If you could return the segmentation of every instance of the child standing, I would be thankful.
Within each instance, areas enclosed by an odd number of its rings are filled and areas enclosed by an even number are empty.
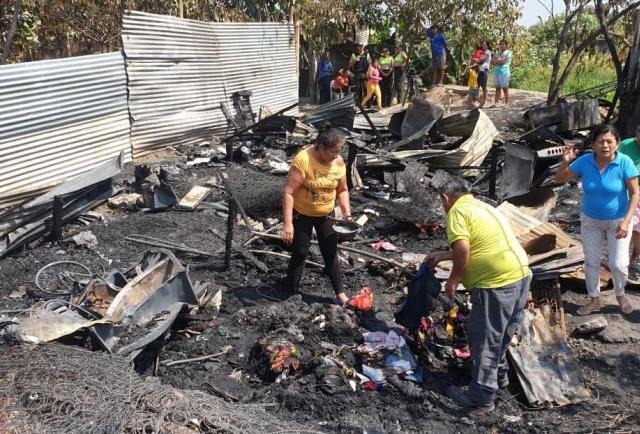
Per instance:
[[[469,67],[468,85],[469,87],[469,98],[471,102],[472,106],[477,108],[479,105],[478,98],[479,94],[478,79],[478,65],[476,64]]]
[[[379,62],[375,59],[372,64],[369,68],[367,74],[368,81],[367,84],[367,94],[362,102],[363,107],[366,107],[371,98],[375,93],[376,99],[376,103],[379,111],[382,109],[382,101],[381,90],[379,84],[381,77],[381,73],[379,69]]]

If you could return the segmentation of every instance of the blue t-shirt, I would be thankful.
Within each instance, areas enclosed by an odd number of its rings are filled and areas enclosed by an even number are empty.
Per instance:
[[[512,60],[512,54],[510,50],[506,50],[498,52],[495,56],[496,58],[505,57],[505,63],[501,65],[496,65],[494,69],[494,74],[500,76],[510,76],[510,67]]]
[[[629,205],[629,197],[626,180],[638,177],[638,172],[632,160],[627,156],[618,152],[615,159],[601,173],[596,161],[594,153],[589,153],[580,157],[570,164],[571,170],[582,179],[584,193],[583,197],[582,212],[588,217],[598,220],[610,220],[622,218],[626,215]]]
[[[446,53],[445,46],[446,42],[446,38],[443,33],[439,33],[434,35],[430,28],[427,32],[427,36],[431,39],[431,47],[432,55],[443,55]]]
[[[320,61],[319,66],[319,78],[322,78],[332,76],[334,72],[334,69],[331,61],[330,60],[326,60],[324,61]]]

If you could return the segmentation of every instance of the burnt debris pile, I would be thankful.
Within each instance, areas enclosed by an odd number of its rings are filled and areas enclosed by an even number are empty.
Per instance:
[[[0,428],[9,432],[231,432],[414,432],[444,429],[477,431],[481,429],[455,411],[443,394],[448,384],[465,382],[470,368],[467,323],[472,306],[462,287],[454,302],[440,294],[453,264],[443,261],[432,271],[421,265],[427,252],[447,247],[442,206],[437,190],[452,174],[466,178],[477,196],[500,209],[528,255],[535,282],[523,327],[509,350],[513,374],[512,392],[500,392],[500,416],[492,416],[485,426],[548,430],[571,428],[571,419],[551,425],[545,419],[523,415],[522,405],[538,408],[589,404],[595,385],[586,382],[568,336],[590,336],[607,330],[607,322],[574,326],[564,309],[563,290],[584,283],[584,255],[570,213],[557,213],[558,190],[552,179],[566,143],[585,149],[584,130],[601,120],[593,101],[563,102],[557,107],[532,107],[526,114],[527,127],[520,133],[501,134],[485,110],[451,112],[422,97],[414,97],[408,105],[372,111],[359,106],[349,94],[309,111],[292,105],[274,113],[264,106],[254,114],[250,92],[239,92],[221,110],[227,121],[227,132],[200,146],[190,144],[127,166],[119,157],[38,197],[0,212],[0,279],[7,306],[0,315],[0,415]],[[323,276],[324,266],[317,242],[313,240],[299,294],[288,294],[279,284],[291,251],[280,239],[282,194],[291,159],[328,126],[341,127],[347,135],[345,158],[354,221],[343,220],[337,207],[334,226],[339,238],[338,257],[351,298],[346,304],[335,301]],[[619,415],[610,425],[621,430],[638,422],[636,417]]]

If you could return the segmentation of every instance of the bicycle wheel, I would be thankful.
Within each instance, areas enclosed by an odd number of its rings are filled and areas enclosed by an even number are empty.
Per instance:
[[[35,278],[35,284],[42,292],[52,295],[68,295],[72,293],[74,288],[80,285],[85,285],[93,275],[90,269],[84,265],[80,263],[72,261],[57,261],[46,265],[39,270]]]

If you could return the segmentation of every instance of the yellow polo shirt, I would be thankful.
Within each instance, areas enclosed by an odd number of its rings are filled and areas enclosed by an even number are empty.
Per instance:
[[[517,240],[504,216],[497,209],[475,198],[469,194],[459,198],[447,214],[446,221],[446,227],[449,246],[459,240],[468,240],[470,247],[470,257],[462,277],[462,283],[467,289],[480,288],[499,288],[516,282],[527,277],[530,273],[527,256],[524,250]]]
[[[303,173],[305,178],[303,186],[294,193],[294,209],[301,214],[312,217],[317,217],[329,215],[334,210],[336,197],[336,190],[340,179],[346,175],[346,167],[344,162],[330,166],[323,164],[314,158],[309,152],[309,147],[299,152],[291,162],[291,166],[295,167]]]

